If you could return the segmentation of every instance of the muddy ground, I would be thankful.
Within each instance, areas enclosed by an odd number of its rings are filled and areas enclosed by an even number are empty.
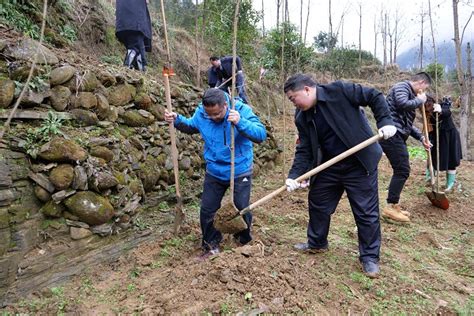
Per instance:
[[[403,209],[412,213],[412,224],[400,225],[382,220],[383,244],[381,258],[381,276],[377,279],[369,279],[362,274],[358,261],[357,232],[347,199],[342,199],[333,218],[329,237],[330,251],[322,254],[310,255],[297,253],[292,247],[295,242],[305,241],[307,216],[306,190],[292,194],[285,193],[254,211],[253,242],[240,248],[228,235],[223,243],[221,253],[203,262],[195,260],[199,253],[200,231],[198,222],[199,200],[186,205],[187,220],[179,237],[172,234],[173,215],[170,209],[149,209],[147,215],[136,229],[150,230],[158,236],[155,241],[130,250],[117,261],[89,268],[86,273],[54,288],[42,290],[3,311],[7,313],[128,314],[136,313],[153,314],[201,314],[234,313],[253,315],[262,313],[375,314],[459,314],[468,315],[474,313],[474,270],[473,223],[474,164],[464,161],[459,169],[458,181],[455,191],[449,195],[451,205],[448,211],[433,208],[424,194],[424,161],[420,154],[423,150],[414,148],[411,162],[412,174],[402,196]],[[282,165],[255,178],[252,202],[284,184],[284,180]],[[385,156],[380,164],[380,201],[383,208],[391,169]],[[293,127],[288,123],[286,142],[288,152],[294,140]],[[293,155],[290,151],[286,156],[285,168],[289,167]],[[281,137],[282,122],[273,122]]]

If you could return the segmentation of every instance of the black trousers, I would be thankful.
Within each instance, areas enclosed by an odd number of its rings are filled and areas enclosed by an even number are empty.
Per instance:
[[[401,193],[403,189],[404,185],[410,174],[409,153],[406,145],[406,141],[402,134],[401,135],[398,131],[394,136],[386,140],[382,140],[379,142],[391,165],[393,170],[393,174],[390,182],[388,195],[387,199],[387,203],[391,203],[395,204],[399,203]]]
[[[222,235],[213,225],[215,213],[221,206],[222,199],[226,191],[230,185],[230,181],[223,181],[206,173],[203,186],[203,191],[201,199],[200,222],[203,236],[202,243],[203,250],[208,250],[217,247],[222,240]],[[252,179],[252,175],[235,178],[234,187],[234,202],[237,208],[241,210],[249,205]],[[252,240],[250,229],[253,215],[249,212],[243,216],[248,228],[234,235],[240,243],[245,244]]]
[[[368,174],[364,167],[357,160],[349,158],[338,163],[330,167],[318,174],[311,187],[308,195],[309,205],[309,220],[307,232],[308,242],[310,248],[323,249],[328,247],[328,238],[331,216],[335,211],[342,195],[345,189],[347,194],[358,230],[360,261],[371,261],[378,262],[380,253],[381,241],[381,232],[379,218],[379,207],[378,190],[377,169]]]

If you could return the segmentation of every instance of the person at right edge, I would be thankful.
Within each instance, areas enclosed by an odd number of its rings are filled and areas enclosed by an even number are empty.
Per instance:
[[[352,83],[339,81],[323,85],[317,84],[309,75],[297,74],[288,79],[284,86],[284,92],[297,109],[295,119],[299,140],[292,165],[286,182],[287,190],[291,191],[308,185],[294,180],[311,169],[372,137],[373,133],[364,112],[361,107],[369,105],[373,113],[380,133],[385,139],[393,136],[396,132],[384,95],[375,89]],[[308,199],[309,220],[307,230],[307,242],[299,243],[294,246],[296,250],[311,254],[327,251],[329,249],[328,236],[331,218],[344,192],[347,194],[357,226],[359,245],[359,259],[364,274],[374,279],[380,273],[379,264],[381,237],[379,214],[378,181],[378,164],[382,155],[382,150],[376,142],[327,168],[311,178]]]
[[[380,144],[390,163],[393,170],[393,174],[389,186],[387,201],[387,205],[382,212],[382,216],[398,222],[406,223],[410,221],[410,212],[403,210],[399,203],[401,193],[410,173],[409,155],[406,143],[409,135],[420,141],[427,151],[432,146],[429,140],[424,137],[418,128],[413,125],[417,110],[427,101],[426,91],[431,85],[431,78],[426,72],[421,72],[414,75],[408,80],[396,83],[390,90],[386,98],[394,122],[397,129],[397,133],[389,139],[381,141]]]

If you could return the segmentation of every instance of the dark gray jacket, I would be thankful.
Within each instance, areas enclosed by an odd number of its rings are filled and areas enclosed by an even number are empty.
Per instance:
[[[145,49],[149,52],[151,51],[152,29],[150,16],[146,0],[116,0],[116,34],[125,31],[137,31],[142,33],[145,37]]]
[[[422,137],[420,130],[413,125],[416,114],[416,109],[420,108],[424,102],[416,97],[416,93],[413,89],[409,81],[403,81],[396,84],[391,88],[387,97],[387,101],[393,120],[398,131],[403,135],[405,139],[411,136],[421,141]]]

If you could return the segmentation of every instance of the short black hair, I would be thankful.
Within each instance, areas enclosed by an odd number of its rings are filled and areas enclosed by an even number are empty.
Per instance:
[[[420,72],[412,76],[410,80],[414,82],[419,81],[423,81],[428,84],[430,85],[432,84],[432,80],[430,75],[428,73],[424,72]]]
[[[297,91],[301,90],[306,86],[315,87],[318,83],[310,77],[311,76],[304,74],[300,73],[292,76],[286,80],[284,87],[284,92],[286,93],[291,90],[292,91]]]
[[[217,88],[211,88],[207,90],[204,93],[202,101],[204,107],[212,107],[216,105],[223,106],[226,102],[225,92]]]
[[[210,61],[215,61],[219,60],[219,57],[215,56],[211,56],[210,59]]]

